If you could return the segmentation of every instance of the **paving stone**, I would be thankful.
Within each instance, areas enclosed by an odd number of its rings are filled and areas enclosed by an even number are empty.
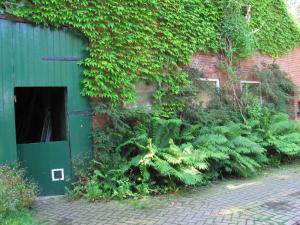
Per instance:
[[[120,203],[116,201],[89,203],[85,201],[79,201],[69,202],[64,197],[46,198],[41,198],[36,201],[33,211],[41,220],[42,224],[57,225],[153,225],[227,225],[231,224],[246,225],[252,225],[256,224],[261,225],[300,225],[300,171],[287,170],[274,170],[269,176],[264,175],[255,179],[247,180],[239,180],[215,183],[203,188],[194,188],[181,195],[171,195],[152,197],[147,203],[145,207],[139,208],[125,201]],[[141,199],[141,204],[144,204]]]

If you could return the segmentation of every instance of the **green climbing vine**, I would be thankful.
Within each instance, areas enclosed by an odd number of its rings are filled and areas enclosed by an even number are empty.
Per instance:
[[[15,0],[0,0],[0,4],[7,12],[43,25],[56,27],[67,26],[80,31],[89,41],[88,51],[90,55],[81,63],[85,67],[82,94],[86,96],[106,98],[114,103],[132,102],[135,97],[135,91],[134,84],[139,80],[156,82],[164,90],[175,94],[179,92],[181,88],[189,83],[187,74],[184,69],[196,51],[207,52],[219,52],[224,45],[222,35],[222,22],[224,18],[224,8],[228,0],[213,1],[209,0],[100,0],[25,0],[21,1]],[[244,10],[248,16],[250,27],[253,31],[254,39],[256,48],[273,56],[277,56],[286,53],[300,43],[300,30],[289,16],[283,0],[263,0],[259,1],[249,0]]]
[[[251,6],[251,20],[250,20],[252,28],[255,30],[256,47],[263,52],[276,57],[288,53],[292,49],[299,45],[300,33],[299,28],[295,21],[289,16],[286,5],[284,0],[264,0],[260,1],[254,0],[248,0]]]

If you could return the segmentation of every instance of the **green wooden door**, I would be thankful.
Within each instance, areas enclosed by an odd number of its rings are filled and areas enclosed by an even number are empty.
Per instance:
[[[65,192],[66,179],[70,178],[72,173],[71,168],[72,161],[81,160],[84,155],[91,155],[92,148],[90,138],[91,121],[89,101],[80,95],[81,89],[82,69],[77,63],[85,57],[87,44],[80,34],[68,29],[54,29],[22,23],[18,23],[0,19],[0,135],[0,164],[19,160],[27,170],[28,177],[33,178],[39,184],[42,195],[52,195],[61,194]],[[17,120],[15,117],[15,111],[16,103],[21,99],[16,99],[15,92],[15,88],[35,88],[33,87],[41,88],[58,88],[63,87],[67,90],[65,106],[66,105],[65,137],[60,139],[49,142],[29,142],[23,143],[18,142],[18,133]],[[57,169],[64,169],[64,181],[59,180],[53,181],[52,176],[52,170]],[[35,121],[26,123],[31,127],[36,126]],[[18,98],[22,98],[21,94]]]
[[[18,145],[19,157],[20,157],[21,165],[25,168],[27,172],[27,176],[32,179],[38,184],[39,188],[39,195],[60,195],[65,193],[66,181],[71,176],[70,169],[70,162],[69,145],[68,141],[59,141],[61,142],[38,143],[28,144],[24,144]],[[53,177],[55,171],[62,171],[62,178],[57,178]]]

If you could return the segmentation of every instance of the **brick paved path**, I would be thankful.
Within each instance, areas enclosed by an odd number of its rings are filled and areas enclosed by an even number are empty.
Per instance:
[[[273,170],[263,174],[259,177],[254,179],[228,181],[210,185],[206,187],[194,189],[180,194],[154,197],[143,200],[128,200],[120,202],[115,201],[94,203],[88,203],[84,201],[69,202],[62,198],[42,198],[37,201],[35,205],[34,210],[39,218],[47,224],[66,225],[92,225],[96,224],[113,225],[129,225],[152,224],[179,225],[212,224],[220,225],[227,224],[275,224],[300,225],[300,165],[285,167],[285,168]]]

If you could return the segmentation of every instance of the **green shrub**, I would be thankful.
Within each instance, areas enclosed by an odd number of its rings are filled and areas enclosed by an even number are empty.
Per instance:
[[[253,72],[256,78],[261,82],[261,88],[260,86],[261,93],[265,100],[272,104],[272,106],[276,110],[286,113],[289,108],[290,101],[295,98],[293,93],[299,92],[298,87],[289,79],[289,75],[285,72],[281,70],[277,64],[268,64],[262,63],[261,68],[257,67],[253,68]]]
[[[5,216],[5,218],[0,218],[0,224],[3,225],[39,225],[41,224],[38,220],[33,217],[31,213],[27,210],[20,210],[22,211],[12,212],[10,213]]]
[[[300,137],[299,122],[290,120],[288,114],[278,113],[276,114],[270,114],[263,116],[258,120],[252,121],[252,134],[257,137],[257,142],[260,142],[261,145],[268,150],[269,157],[278,157],[282,159],[295,158],[300,156]]]
[[[284,114],[279,114],[272,116],[270,125],[269,126],[265,133],[265,138],[268,145],[267,148],[272,150],[273,149],[277,151],[277,153],[285,156],[289,156],[293,157],[300,156],[300,140],[299,123],[295,121],[290,121],[288,115]]]
[[[232,101],[233,96],[227,90],[211,91],[212,100],[206,108],[194,103],[194,99],[203,84],[196,79],[200,72],[190,70],[190,76],[192,81],[190,90],[182,89],[180,98],[172,95],[164,95],[161,99],[163,105],[155,105],[152,110],[139,108],[133,109],[112,107],[108,104],[101,104],[96,107],[96,114],[105,115],[111,117],[105,129],[94,129],[95,159],[86,169],[79,169],[78,178],[71,193],[74,197],[85,197],[90,200],[95,200],[103,198],[117,198],[138,197],[142,195],[166,193],[182,187],[206,184],[212,180],[225,177],[248,177],[255,176],[263,167],[276,161],[280,162],[297,158],[300,154],[300,135],[299,124],[289,119],[288,115],[279,113],[279,109],[268,95],[269,102],[264,104],[250,91],[237,93],[242,107],[238,107],[236,102]],[[277,77],[283,85],[281,90],[276,92],[286,101],[290,98],[290,86],[283,73],[276,68],[270,67],[270,73],[277,73]],[[262,83],[268,82],[262,79]]]
[[[168,120],[154,118],[149,128],[141,131],[140,133],[122,144],[116,149],[120,153],[122,157],[126,157],[128,160],[127,164],[123,166],[122,170],[126,173],[129,172],[136,172],[142,181],[154,183],[161,185],[181,183],[187,185],[193,185],[203,183],[204,181],[203,175],[200,170],[206,169],[207,165],[204,158],[195,152],[191,145],[187,144],[180,145],[175,143],[175,142],[179,143],[182,121],[174,119]]]
[[[184,186],[205,184],[212,179],[231,176],[244,177],[254,176],[274,156],[271,146],[275,146],[279,155],[296,156],[286,149],[288,144],[293,147],[297,146],[297,142],[293,142],[300,134],[295,125],[285,116],[280,119],[268,109],[261,107],[256,113],[253,105],[251,113],[249,109],[249,119],[247,123],[229,122],[223,125],[190,124],[179,119],[163,119],[154,116],[148,126],[138,123],[129,129],[123,142],[116,147],[105,150],[102,145],[98,150],[98,156],[88,168],[80,171],[78,180],[75,184],[72,194],[76,196],[83,196],[91,200],[95,200],[103,198],[115,198],[136,197],[142,195],[164,193],[168,191],[173,191]],[[269,134],[276,135],[274,140]],[[280,139],[282,143],[278,143]]]
[[[255,175],[262,165],[268,161],[265,155],[266,151],[261,145],[253,141],[248,133],[249,128],[239,123],[234,123],[232,122],[222,126],[207,127],[200,130],[198,134],[194,139],[192,143],[195,147],[201,150],[213,152],[220,154],[224,156],[216,159],[210,158],[210,171],[219,173],[222,176],[234,175],[242,177],[247,177]]]
[[[163,193],[167,191],[175,190],[180,184],[190,185],[199,184],[205,182],[203,175],[199,169],[206,169],[207,165],[204,160],[194,152],[192,146],[187,145],[177,146],[172,139],[178,139],[181,125],[181,120],[165,120],[154,118],[151,124],[148,128],[141,125],[135,126],[131,132],[132,137],[122,143],[112,151],[105,151],[101,148],[97,160],[94,160],[90,168],[79,171],[77,181],[71,195],[79,196],[83,196],[91,200],[95,200],[101,198],[118,198],[131,197],[148,194]]]
[[[8,214],[17,212],[31,207],[35,198],[36,192],[37,192],[37,188],[35,184],[31,182],[24,180],[24,171],[19,168],[8,166],[0,166],[0,218],[4,217]]]
[[[109,199],[110,198],[119,198],[134,197],[135,195],[133,191],[131,190],[134,183],[130,182],[129,177],[124,175],[120,170],[120,165],[122,165],[124,160],[119,157],[119,155],[112,152],[102,152],[101,157],[87,164],[78,166],[81,169],[77,169],[75,173],[77,180],[72,184],[73,188],[69,192],[69,197],[73,199],[75,198],[82,197],[86,198],[91,201],[103,198]]]

